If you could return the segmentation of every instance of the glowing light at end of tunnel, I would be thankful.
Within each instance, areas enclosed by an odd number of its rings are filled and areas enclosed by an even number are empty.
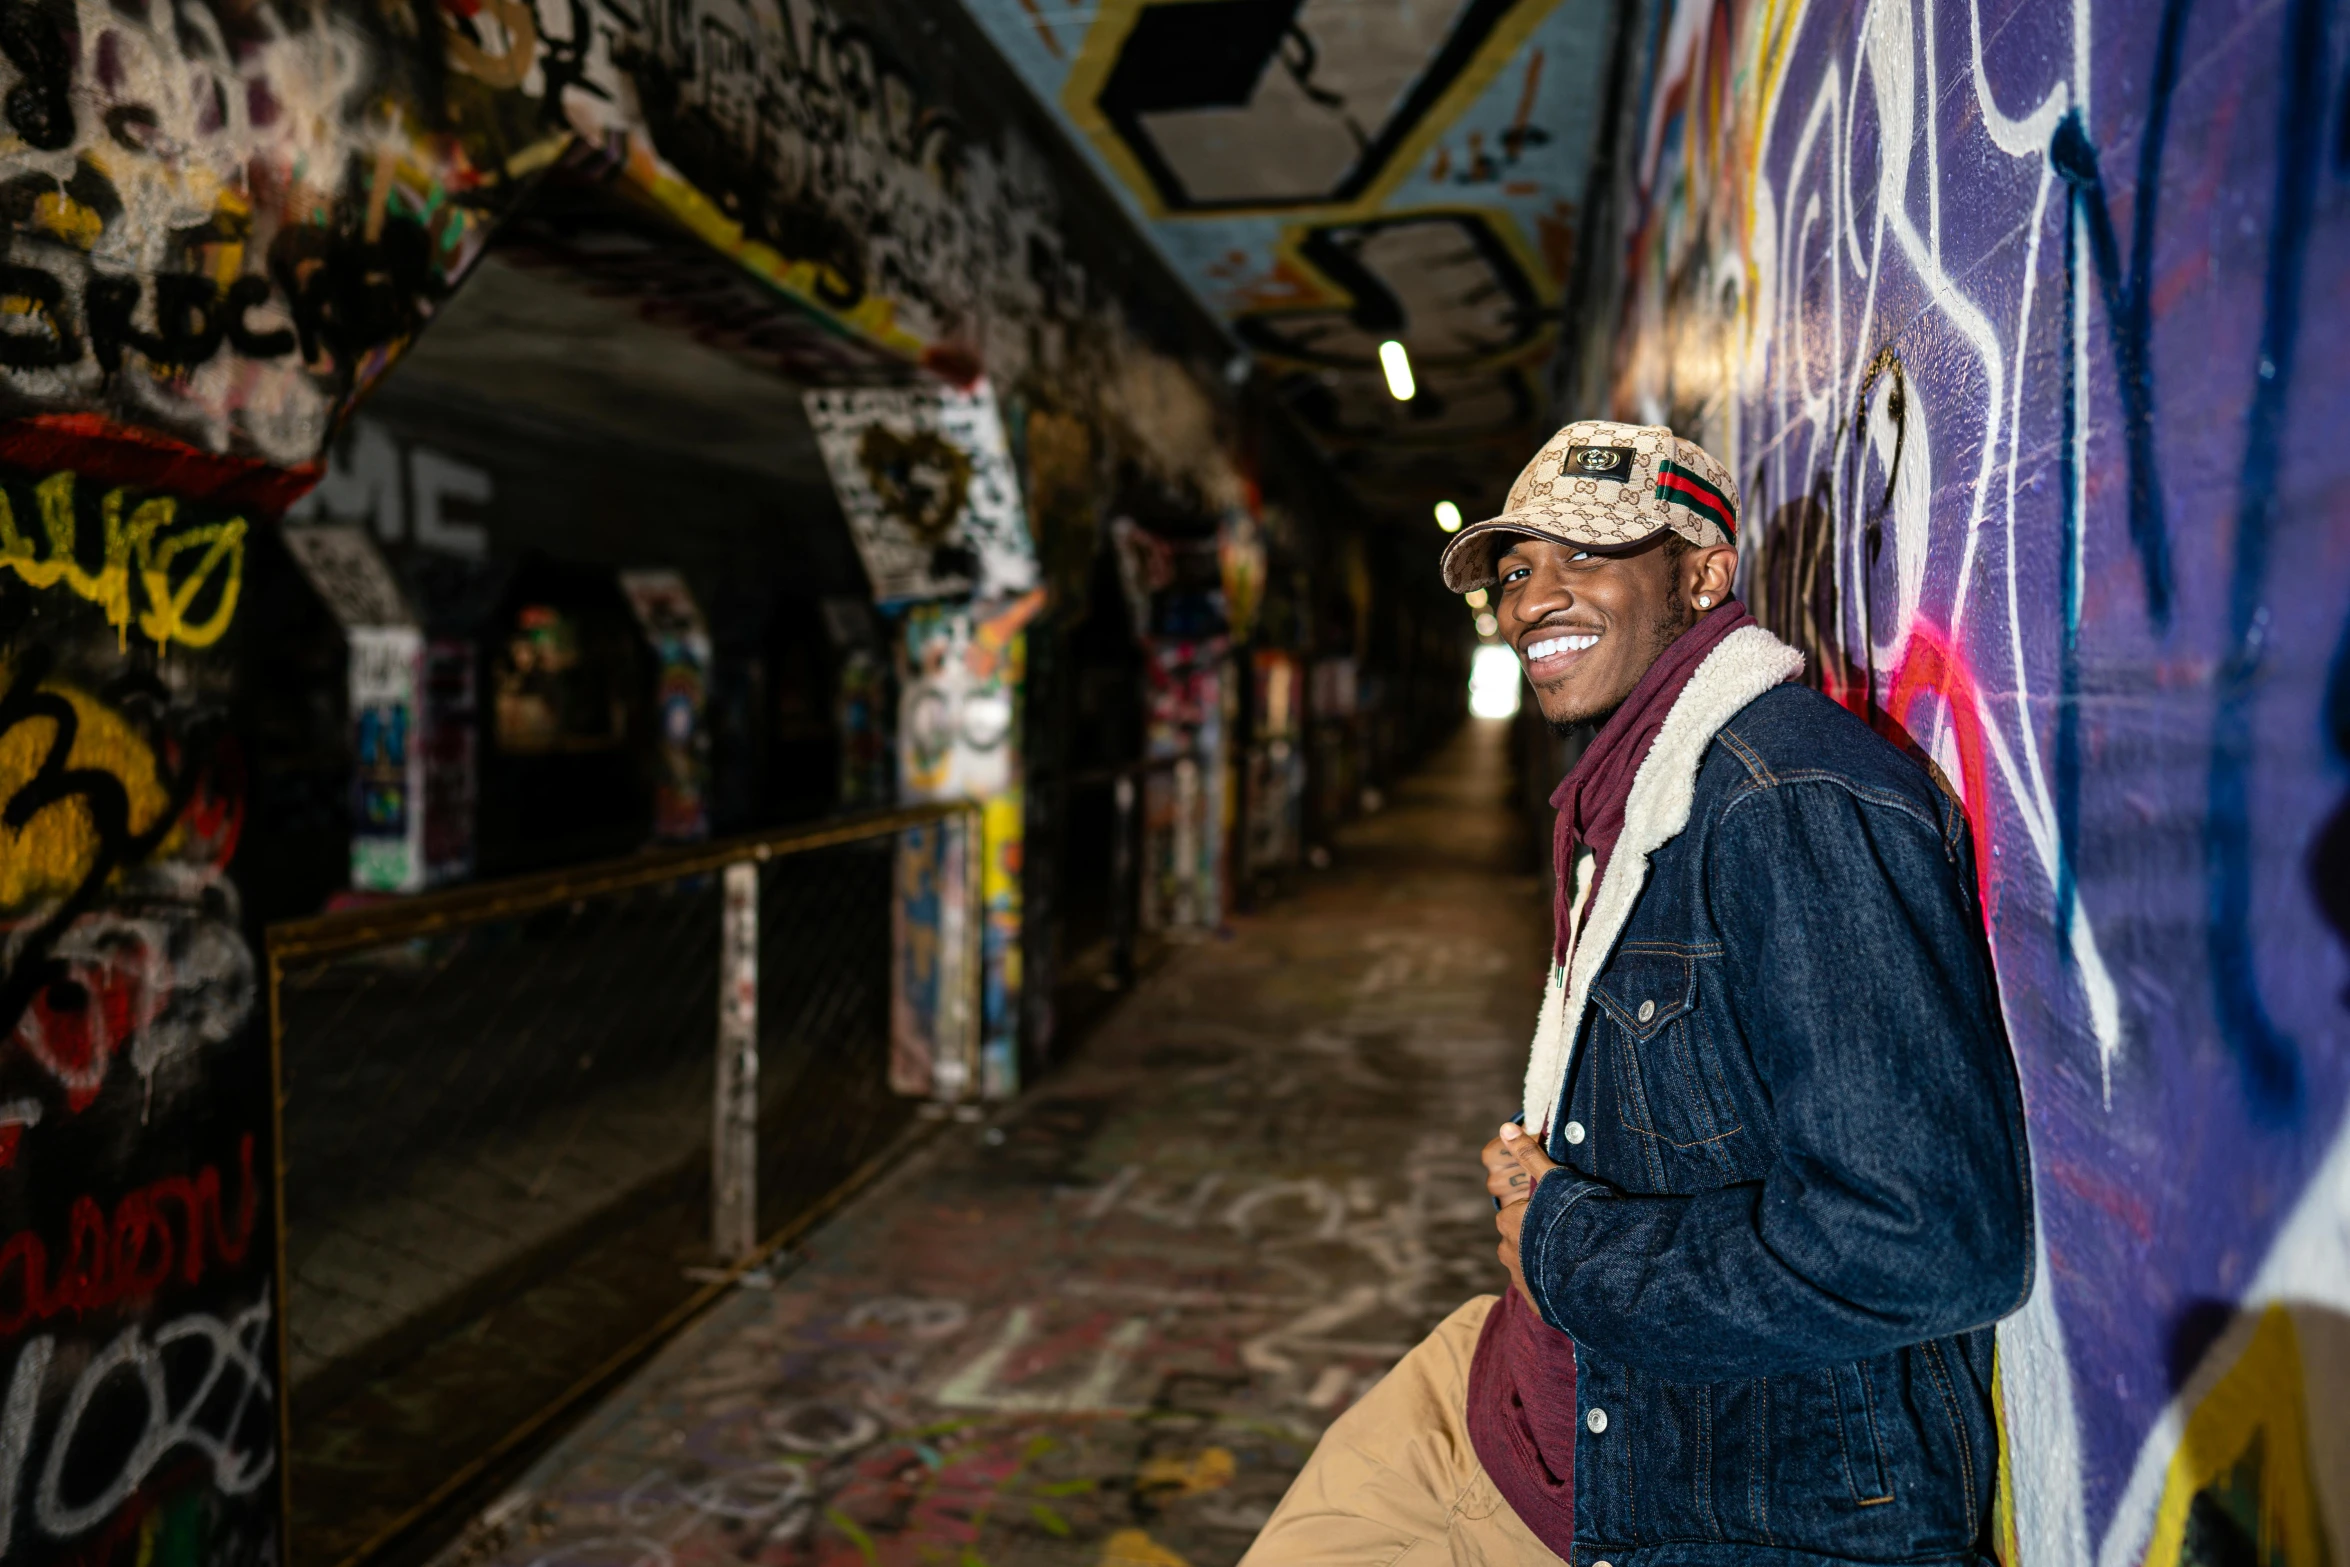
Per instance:
[[[1450,533],[1457,531],[1463,524],[1462,514],[1458,506],[1450,500],[1437,502],[1434,512],[1440,530]],[[1406,374],[1408,382],[1408,368]]]
[[[1469,704],[1472,713],[1479,718],[1506,719],[1516,716],[1521,702],[1521,673],[1518,659],[1513,650],[1501,644],[1486,644],[1476,650],[1469,682]]]
[[[1495,616],[1489,612],[1477,614],[1474,624],[1480,636],[1491,637],[1497,634],[1498,624]]]
[[[1398,401],[1410,401],[1415,395],[1416,387],[1409,359],[1404,346],[1397,340],[1388,340],[1380,344],[1379,352],[1380,360],[1391,395]]]

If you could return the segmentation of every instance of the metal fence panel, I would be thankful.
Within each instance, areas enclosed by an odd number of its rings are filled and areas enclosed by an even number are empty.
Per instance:
[[[270,961],[280,1080],[285,1312],[282,1359],[291,1397],[290,1541],[308,1567],[361,1561],[688,1316],[771,1237],[821,1208],[905,1128],[911,1108],[888,1090],[897,846],[973,817],[958,805],[462,890],[274,929]]]

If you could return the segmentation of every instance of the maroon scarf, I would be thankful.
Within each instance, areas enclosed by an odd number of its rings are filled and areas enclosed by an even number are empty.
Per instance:
[[[1668,645],[1602,727],[1550,800],[1557,811],[1554,845],[1556,878],[1554,962],[1564,963],[1574,887],[1573,862],[1579,847],[1589,846],[1594,853],[1593,886],[1597,885],[1623,827],[1629,792],[1637,773],[1689,679],[1718,644],[1732,632],[1757,622],[1734,597],[1710,611]]]

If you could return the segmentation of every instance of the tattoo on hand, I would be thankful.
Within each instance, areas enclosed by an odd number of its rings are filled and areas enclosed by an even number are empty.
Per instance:
[[[1526,1185],[1527,1179],[1523,1172],[1512,1177],[1510,1183],[1513,1188],[1521,1188]]]

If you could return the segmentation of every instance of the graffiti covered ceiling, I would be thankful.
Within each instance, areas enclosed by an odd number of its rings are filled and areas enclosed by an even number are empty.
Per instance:
[[[1612,5],[1606,0],[962,0],[1027,83],[1049,107],[1364,494],[1427,506],[1448,497],[1468,508],[1497,501],[1544,431],[1559,303],[1575,254],[1576,212],[1598,124]],[[1391,398],[1378,358],[1386,339],[1405,344],[1419,390],[1408,404]]]

